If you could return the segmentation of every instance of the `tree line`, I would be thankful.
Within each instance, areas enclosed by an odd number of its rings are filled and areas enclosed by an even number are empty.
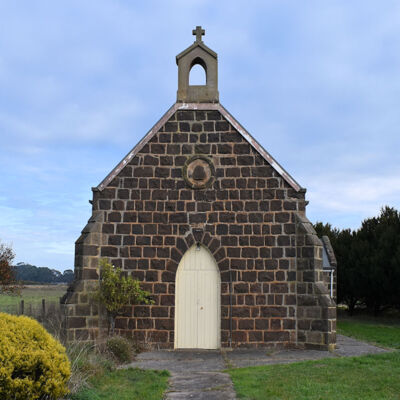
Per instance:
[[[15,280],[26,283],[30,282],[35,283],[48,283],[52,284],[59,283],[70,283],[74,278],[74,272],[70,269],[68,269],[63,272],[53,269],[46,267],[37,267],[33,265],[23,263],[19,263],[13,266]]]
[[[11,246],[5,244],[0,241],[0,293],[19,293],[23,284],[36,283],[50,284],[63,283],[69,283],[73,281],[74,277],[74,272],[69,269],[63,272],[45,267],[38,267],[28,264],[20,263],[13,265],[15,254]]]
[[[393,208],[387,206],[382,208],[379,216],[365,219],[358,230],[345,229],[341,230],[334,228],[328,223],[317,222],[314,226],[319,236],[325,235],[329,237],[337,259],[337,302],[347,304],[350,315],[358,305],[365,307],[376,315],[388,308],[395,308],[400,309],[400,212]]]

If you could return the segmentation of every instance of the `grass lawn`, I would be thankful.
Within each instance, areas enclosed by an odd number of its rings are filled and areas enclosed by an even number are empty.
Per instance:
[[[167,387],[167,381],[170,374],[166,371],[158,371],[144,370],[129,368],[108,373],[98,378],[93,378],[90,383],[92,387],[88,389],[84,389],[69,398],[73,400],[161,400]]]
[[[345,319],[337,322],[337,332],[341,334],[365,341],[388,348],[400,349],[400,323],[396,324],[380,323],[375,321],[361,320],[354,319],[356,320]]]
[[[318,361],[303,362],[283,365],[275,365],[235,369],[229,370],[238,398],[250,400],[343,400],[367,400],[371,399],[377,400],[400,399],[400,351],[392,353],[348,358],[326,359]],[[349,336],[388,348],[400,349],[400,323],[381,322],[376,320],[360,319],[344,319],[338,322],[338,333]]]
[[[281,365],[275,365],[234,369],[228,371],[231,375],[238,398],[250,400],[338,400],[379,400],[400,399],[400,351],[392,353],[348,358],[330,359]]]

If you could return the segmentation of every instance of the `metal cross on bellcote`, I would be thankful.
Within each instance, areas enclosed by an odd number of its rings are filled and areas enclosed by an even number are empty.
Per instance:
[[[202,36],[205,35],[205,30],[200,27],[202,26],[196,26],[196,30],[195,28],[192,32],[192,34],[196,36],[196,42],[201,42],[202,40]]]

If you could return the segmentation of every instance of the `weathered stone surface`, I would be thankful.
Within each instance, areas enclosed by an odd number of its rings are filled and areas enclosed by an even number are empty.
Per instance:
[[[216,109],[186,109],[177,111],[159,125],[151,139],[142,145],[132,158],[119,166],[115,175],[103,186],[93,190],[93,215],[76,244],[75,271],[77,282],[84,282],[84,295],[88,296],[93,288],[86,283],[96,283],[99,276],[99,258],[104,257],[127,274],[141,281],[143,288],[150,291],[154,304],[128,307],[122,318],[118,318],[117,332],[152,345],[171,348],[174,341],[175,289],[176,272],[180,261],[187,250],[197,242],[207,247],[215,259],[221,274],[222,289],[221,308],[221,347],[314,345],[322,348],[331,346],[335,332],[333,305],[329,300],[323,283],[321,242],[305,216],[305,191],[297,190],[262,155],[261,148],[255,148],[234,127],[232,121]],[[68,337],[86,336],[88,341],[106,326],[101,310],[95,313],[77,294],[73,287],[66,302],[69,308]],[[203,160],[194,166],[189,181],[184,176],[190,160]],[[207,181],[207,185],[197,185],[192,183]]]

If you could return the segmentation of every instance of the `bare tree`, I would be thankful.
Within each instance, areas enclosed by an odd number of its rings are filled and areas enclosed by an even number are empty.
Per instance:
[[[14,269],[12,265],[12,262],[15,256],[15,254],[11,246],[5,244],[0,242],[0,293],[17,293],[20,288],[16,281]]]

